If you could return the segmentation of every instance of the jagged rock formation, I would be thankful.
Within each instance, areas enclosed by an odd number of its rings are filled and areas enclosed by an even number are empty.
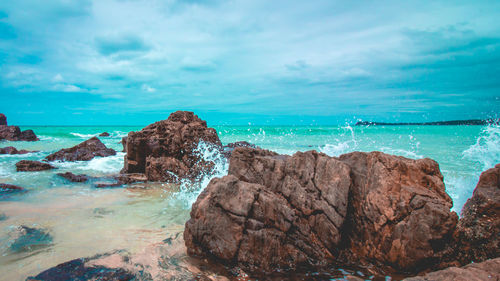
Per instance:
[[[178,111],[171,114],[168,119],[154,123],[137,132],[130,132],[125,140],[126,144],[126,149],[125,164],[122,173],[144,173],[149,181],[161,181],[176,182],[183,178],[194,179],[200,175],[211,170],[214,164],[209,161],[205,161],[196,150],[200,142],[204,142],[210,145],[215,149],[221,150],[221,143],[214,128],[208,128],[206,122],[198,118],[193,112]]]
[[[49,155],[44,159],[47,161],[54,161],[58,160],[63,161],[88,161],[92,159],[97,156],[104,157],[116,155],[116,151],[112,149],[108,148],[96,137],[92,137],[92,138],[81,143],[73,147],[61,150]]]
[[[22,149],[23,150],[17,150],[15,147],[9,146],[7,147],[0,148],[0,154],[8,154],[12,155],[17,154],[25,154],[34,152],[38,152],[36,151],[30,151]]]
[[[445,192],[442,176],[437,163],[430,159],[413,160],[378,152],[366,153],[356,152],[336,158],[312,151],[287,156],[264,150],[248,148],[236,148],[231,156],[228,176],[212,180],[192,207],[191,218],[187,223],[184,235],[189,255],[214,256],[225,263],[259,271],[271,271],[281,268],[295,268],[302,265],[324,265],[329,263],[367,265],[374,264],[390,271],[403,271],[416,272],[434,262],[451,236],[457,222],[457,215],[449,210],[452,205],[451,199]]]
[[[67,173],[58,173],[57,175],[66,179],[70,181],[71,182],[87,182],[89,178],[88,177],[88,176],[83,174],[77,175],[70,172],[65,172]]]

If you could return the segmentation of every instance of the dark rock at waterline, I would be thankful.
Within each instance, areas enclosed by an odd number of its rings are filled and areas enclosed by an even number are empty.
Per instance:
[[[16,163],[16,168],[18,172],[23,171],[41,171],[53,169],[57,168],[47,163],[40,162],[38,161],[26,160],[22,160]]]
[[[15,236],[14,242],[10,243],[10,250],[14,252],[19,252],[32,251],[50,246],[52,243],[53,239],[47,230],[28,227],[26,226],[18,226],[11,235]]]
[[[475,281],[496,280],[500,280],[500,258],[496,258],[477,263],[472,263],[462,267],[450,267],[443,270],[428,273],[422,276],[413,277],[404,279],[404,281]]]
[[[137,132],[130,132],[126,140],[126,149],[125,164],[122,173],[144,173],[149,181],[163,181],[176,182],[183,178],[194,179],[200,175],[209,171],[214,165],[212,162],[203,160],[199,153],[196,151],[200,142],[204,142],[216,149],[221,150],[221,143],[214,128],[208,128],[206,122],[202,120],[192,112],[182,111],[178,111],[171,114],[168,119],[154,123]]]
[[[471,198],[468,199],[462,210],[462,215],[457,227],[455,235],[456,242],[455,251],[452,255],[452,259],[458,259],[461,264],[466,264],[472,262],[479,262],[493,258],[500,257],[500,164],[497,164],[495,167],[483,172],[475,189]]]
[[[9,146],[7,147],[0,148],[0,154],[8,154],[12,155],[17,154],[24,154],[36,152],[38,151],[30,151],[22,149],[23,150],[17,150],[15,147]]]
[[[14,126],[0,125],[0,140],[17,141],[37,141],[39,140],[32,130],[29,130],[21,131],[19,127],[18,126]]]
[[[50,155],[45,158],[45,160],[50,161],[54,161],[58,160],[65,161],[88,161],[92,159],[97,156],[104,157],[116,155],[116,151],[112,149],[108,148],[96,137],[92,137],[92,138],[81,143],[73,147],[61,150]]]
[[[145,174],[137,173],[133,173],[131,174],[121,174],[114,177],[119,182],[123,184],[127,184],[139,182],[145,182],[148,180]]]
[[[5,125],[6,127],[7,123],[7,119],[5,115],[1,113],[0,114],[0,126],[3,125]]]
[[[65,172],[67,173],[58,173],[57,175],[62,177],[72,182],[87,182],[89,178],[88,177],[88,176],[83,174],[77,175],[70,172]]]
[[[457,215],[449,210],[452,205],[450,197],[446,194],[442,176],[437,163],[429,159],[413,160],[378,152],[366,153],[356,152],[336,158],[312,151],[287,156],[264,150],[247,148],[236,148],[231,156],[228,176],[212,180],[193,206],[184,234],[185,241],[189,255],[210,256],[230,265],[236,265],[254,271],[271,271],[307,265],[318,266],[329,264],[368,266],[376,265],[378,270],[416,272],[432,266],[449,240],[457,222]]]
[[[111,135],[107,132],[104,132],[98,135],[101,137],[108,137]]]
[[[117,182],[99,182],[94,184],[95,187],[98,188],[107,188],[120,187],[124,185],[124,183],[119,181]]]
[[[244,141],[237,141],[239,142],[229,143],[227,145],[223,146],[222,154],[227,158],[229,159],[231,155],[232,151],[234,151],[235,148],[240,147],[244,147],[257,148],[257,146],[248,142]]]
[[[11,190],[22,191],[25,189],[22,187],[10,184],[0,183],[0,190]]]
[[[74,281],[97,280],[118,280],[122,281],[131,280],[136,280],[135,275],[128,271],[122,268],[110,268],[102,266],[86,265],[87,259],[79,258],[81,259],[75,259],[58,265],[40,273],[33,277],[28,277],[26,281],[63,281],[70,280]]]

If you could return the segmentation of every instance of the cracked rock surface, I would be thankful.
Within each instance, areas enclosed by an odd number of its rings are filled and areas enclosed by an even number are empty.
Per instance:
[[[184,238],[189,254],[193,255],[214,257],[226,264],[239,266],[252,271],[273,271],[281,269],[292,269],[302,266],[317,266],[337,264],[375,265],[389,271],[416,271],[431,264],[451,237],[457,221],[457,215],[449,210],[453,203],[446,193],[442,177],[437,163],[430,159],[413,160],[377,152],[368,153],[358,152],[347,154],[337,158],[313,151],[298,152],[292,156],[280,155],[270,151],[243,147],[232,151],[228,175],[211,181],[192,207],[191,218],[186,224]]]

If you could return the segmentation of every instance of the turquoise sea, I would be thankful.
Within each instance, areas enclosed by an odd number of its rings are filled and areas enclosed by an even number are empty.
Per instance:
[[[0,147],[13,146],[19,149],[35,150],[40,152],[23,155],[0,155],[0,182],[15,184],[27,188],[27,192],[9,195],[0,194],[0,266],[4,275],[0,279],[5,280],[23,280],[57,264],[73,259],[123,249],[131,253],[141,253],[147,247],[183,230],[184,224],[189,217],[190,206],[201,190],[185,186],[174,186],[166,184],[136,184],[123,188],[96,189],[91,183],[70,183],[55,174],[65,171],[99,177],[111,176],[118,173],[123,166],[124,155],[120,141],[130,131],[138,131],[141,127],[114,126],[110,127],[38,127],[21,127],[21,129],[33,129],[40,138],[39,142],[0,142]],[[496,126],[309,126],[250,126],[214,126],[224,144],[244,140],[280,153],[291,154],[297,151],[315,150],[334,156],[353,151],[380,151],[412,158],[432,158],[438,162],[444,177],[447,191],[454,201],[453,210],[459,213],[462,206],[471,195],[480,173],[500,162],[500,128]],[[15,163],[23,159],[40,160],[52,152],[75,145],[106,130],[112,136],[100,138],[106,145],[118,151],[116,156],[94,159],[87,162],[56,162],[57,170],[38,172],[15,172]],[[15,239],[15,229],[21,225],[43,229],[50,233],[50,242],[24,251],[13,251],[12,244]],[[217,176],[226,174],[227,164],[219,160]],[[202,187],[209,183],[210,177],[203,180]],[[207,153],[206,157],[218,157]]]

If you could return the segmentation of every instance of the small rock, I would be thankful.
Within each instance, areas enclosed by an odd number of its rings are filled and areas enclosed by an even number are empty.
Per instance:
[[[88,180],[88,176],[83,174],[79,175],[74,174],[70,172],[65,172],[67,173],[60,173],[56,174],[72,182],[87,182]]]
[[[6,127],[7,123],[7,119],[5,115],[1,113],[0,114],[0,125],[5,125]]]
[[[73,147],[61,150],[50,155],[45,158],[45,160],[50,161],[54,161],[58,160],[65,161],[88,161],[92,159],[97,156],[104,157],[116,155],[116,151],[112,149],[106,147],[96,136]]]
[[[101,137],[108,137],[111,135],[107,132],[104,132],[98,135]]]
[[[18,172],[23,171],[41,171],[45,170],[56,169],[57,168],[47,163],[40,162],[38,161],[26,160],[22,160],[15,164]]]
[[[472,263],[467,265],[460,268],[456,267],[450,267],[443,270],[428,273],[422,276],[413,277],[404,279],[403,281],[473,281],[500,280],[500,258],[496,258],[477,263]]]
[[[32,130],[29,130],[21,131],[19,127],[18,126],[14,126],[0,125],[0,140],[4,140],[3,139],[11,141],[37,141],[39,140],[36,136]]]
[[[244,141],[237,141],[239,142],[229,143],[227,145],[223,146],[223,150],[222,154],[227,158],[230,158],[231,154],[235,148],[240,147],[246,147],[253,148],[257,148],[257,146],[248,142]]]
[[[23,187],[17,186],[16,185],[0,183],[0,190],[16,190],[21,191],[26,190]]]

